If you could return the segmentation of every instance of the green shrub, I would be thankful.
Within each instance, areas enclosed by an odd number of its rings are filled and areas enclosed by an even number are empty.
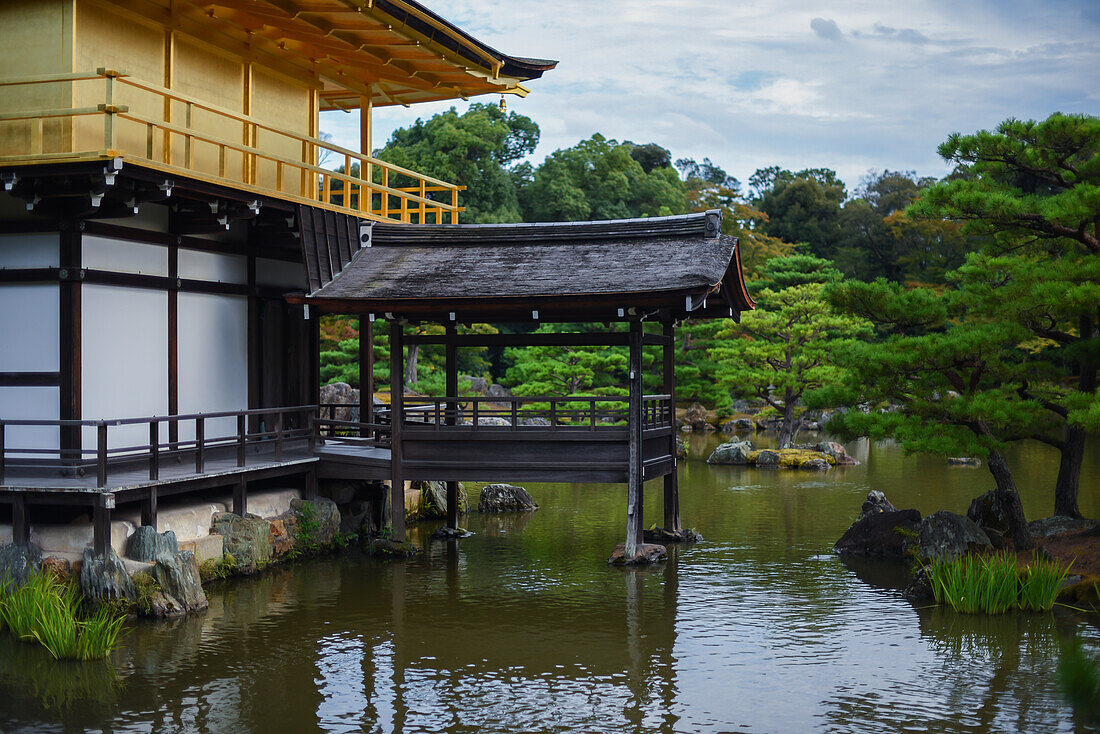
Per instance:
[[[28,579],[23,586],[0,599],[0,616],[13,635],[22,641],[36,641],[48,650],[54,658],[85,660],[105,658],[120,640],[125,616],[110,607],[102,606],[89,616],[82,615],[79,596],[74,584],[59,581],[49,574],[38,573]]]
[[[1100,721],[1100,661],[1089,655],[1084,651],[1079,639],[1075,636],[1069,644],[1064,647],[1058,667],[1058,681],[1063,694],[1078,714],[1091,721]]]
[[[237,562],[233,555],[229,553],[224,553],[220,560],[208,559],[200,564],[199,570],[200,574],[200,580],[204,583],[211,581],[221,580],[237,574]]]
[[[958,612],[971,613],[1002,614],[1015,608],[1037,611],[1046,611],[1051,609],[1068,569],[1051,560],[1036,558],[1027,569],[1018,569],[1015,556],[1004,553],[985,556],[970,555],[950,561],[932,560],[925,568],[937,603],[948,604]]]
[[[135,593],[135,605],[139,613],[143,615],[150,615],[152,612],[152,601],[157,592],[162,589],[154,577],[148,573],[142,572],[140,573],[135,573],[132,577]]]

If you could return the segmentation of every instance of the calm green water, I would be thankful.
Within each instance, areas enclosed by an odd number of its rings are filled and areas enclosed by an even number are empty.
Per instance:
[[[208,614],[176,623],[141,623],[113,658],[113,666],[52,663],[39,649],[0,636],[0,727],[1,731],[309,732],[1064,732],[1092,730],[1073,719],[1053,682],[1060,638],[1079,628],[1092,645],[1100,645],[1094,619],[1068,612],[988,618],[914,607],[900,595],[904,571],[880,564],[846,565],[829,553],[870,489],[882,489],[897,506],[965,511],[970,499],[992,485],[986,469],[954,468],[935,457],[907,457],[891,446],[850,445],[864,465],[820,474],[709,467],[703,461],[715,437],[692,436],[693,457],[681,467],[683,517],[707,538],[702,545],[673,551],[667,564],[641,571],[612,570],[603,563],[624,527],[624,488],[569,485],[531,487],[543,509],[523,516],[470,516],[466,524],[478,534],[461,542],[427,544],[426,552],[408,563],[378,564],[359,556],[310,562],[214,590]],[[1043,446],[1031,446],[1012,456],[1029,518],[1048,514],[1056,459]],[[1100,517],[1100,448],[1094,444],[1083,477],[1082,510]],[[653,484],[647,500],[647,517],[657,519],[660,484]],[[412,531],[422,545],[433,525]]]

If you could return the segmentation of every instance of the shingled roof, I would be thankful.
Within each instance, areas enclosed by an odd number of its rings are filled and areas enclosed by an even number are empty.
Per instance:
[[[541,320],[618,320],[641,313],[661,312],[674,318],[734,316],[754,306],[743,284],[737,238],[721,235],[719,211],[676,216],[588,222],[475,225],[411,225],[376,223],[369,226],[369,246],[363,246],[330,281],[314,280],[312,293],[292,301],[311,304],[324,312],[396,314],[413,318],[447,320],[529,320],[536,314]]]

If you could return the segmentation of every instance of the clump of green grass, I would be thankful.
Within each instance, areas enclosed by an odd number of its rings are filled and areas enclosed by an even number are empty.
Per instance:
[[[200,576],[200,580],[204,583],[224,579],[236,574],[238,570],[236,558],[232,554],[226,553],[219,559],[208,559],[200,564],[199,570]]]
[[[125,616],[106,608],[101,608],[90,615],[82,615],[79,596],[73,584],[59,581],[49,574],[40,573],[30,577],[24,585],[0,598],[0,616],[11,633],[20,640],[40,643],[56,659],[88,660],[105,658],[120,640]]]
[[[1014,555],[1002,553],[984,556],[971,555],[950,561],[933,560],[926,568],[937,603],[948,604],[956,611],[966,613],[1003,614],[1015,608],[1036,611],[1047,611],[1051,609],[1069,569],[1061,566],[1052,560],[1037,557],[1027,569],[1018,569]]]
[[[1062,567],[1051,559],[1044,557],[1036,557],[1025,571],[1021,575],[1020,608],[1035,611],[1047,611],[1051,609],[1069,571],[1069,567]]]

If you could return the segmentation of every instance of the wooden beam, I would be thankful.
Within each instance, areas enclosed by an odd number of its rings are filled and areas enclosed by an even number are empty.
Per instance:
[[[141,525],[151,527],[157,530],[158,494],[157,487],[153,486],[148,489],[148,494],[141,503]]]
[[[607,333],[499,334],[471,334],[447,336],[431,335],[407,335],[406,340],[409,344],[426,345],[443,345],[452,344],[463,347],[521,346],[627,346],[630,342],[629,334],[620,332],[605,332]]]
[[[639,547],[643,542],[644,523],[643,514],[642,394],[642,325],[639,319],[630,322],[629,343],[629,453],[627,507],[627,523],[625,543],[625,558],[629,563],[636,555]]]
[[[82,416],[82,316],[81,281],[75,278],[62,280],[59,287],[60,309],[59,340],[59,377],[60,391],[59,416],[60,420],[79,420]],[[59,265],[62,270],[77,271],[82,267],[82,229],[74,222],[60,233]],[[60,449],[63,458],[79,459],[82,439],[79,427],[68,426],[60,428]]]
[[[450,397],[458,397],[457,353],[457,331],[454,325],[446,326],[445,365],[446,395]],[[458,481],[448,480],[446,484],[446,502],[447,528],[458,529],[459,513],[459,502]],[[447,405],[446,425],[455,425],[457,421],[457,402],[451,401]]]
[[[360,394],[360,414],[362,423],[374,424],[374,358],[373,354],[374,336],[373,321],[366,317],[359,317],[359,354]],[[370,436],[371,430],[361,426],[359,436],[365,438]]]
[[[242,474],[233,488],[232,505],[232,513],[243,518],[247,512],[247,475]]]
[[[167,296],[168,380],[168,415],[179,415],[179,379],[178,320],[178,288],[169,288]],[[174,282],[178,278],[179,268],[179,247],[173,244],[168,247],[168,270],[170,282]],[[178,423],[173,421],[168,423],[169,443],[174,446],[178,441]]]
[[[663,504],[665,529],[674,532],[681,530],[681,522],[678,493],[677,448],[677,434],[674,429],[669,438],[669,453],[673,458],[673,470],[664,476],[664,491]],[[675,347],[674,343],[675,327],[673,321],[665,321],[663,328],[663,335],[666,341],[662,348],[663,364],[663,393],[670,395],[670,419],[674,428],[676,403],[675,390]]]
[[[13,544],[20,546],[28,546],[30,542],[30,525],[26,500],[22,495],[15,495],[12,500],[13,526]]]
[[[401,433],[403,418],[404,361],[403,356],[403,326],[397,321],[390,323],[390,348],[391,406],[390,410],[391,422],[391,539],[402,543],[406,540],[405,522],[404,479],[402,472],[402,456]]]
[[[104,503],[101,496],[96,503],[93,510],[93,549],[96,556],[105,556],[111,544],[111,510]]]

